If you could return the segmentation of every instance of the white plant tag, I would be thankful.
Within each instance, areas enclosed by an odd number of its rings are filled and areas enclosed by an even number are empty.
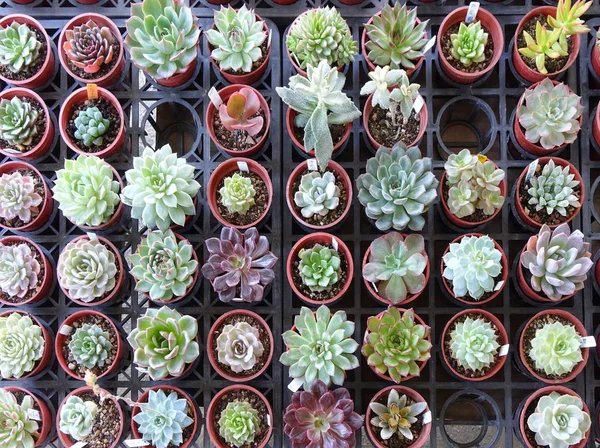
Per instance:
[[[427,411],[427,412],[423,414],[422,423],[424,425],[432,422],[432,415],[431,411]]]
[[[373,282],[371,282],[371,284],[373,288],[377,293],[378,291],[378,289],[375,283]]]
[[[238,297],[234,298],[233,297],[232,301],[237,302],[243,302],[244,300],[242,298]]]
[[[38,421],[41,421],[41,416],[39,411],[30,408],[30,409],[27,410],[27,414],[30,419]]]
[[[208,95],[209,97],[214,106],[218,108],[223,102],[218,92],[214,86],[209,90]]]
[[[270,32],[266,33],[268,34],[267,43],[267,48],[268,50],[271,46],[272,33]]]
[[[294,392],[298,391],[301,386],[302,386],[304,382],[304,378],[294,378],[289,384],[287,388],[293,392]]]
[[[247,162],[242,161],[238,161],[237,164],[239,170],[243,172],[249,172],[249,168]]]
[[[316,171],[318,168],[317,160],[313,158],[307,160],[307,164],[308,170],[312,171]]]
[[[467,24],[471,23],[476,17],[480,4],[479,2],[470,2],[468,10],[466,15],[465,22]]]
[[[596,339],[592,336],[581,337],[581,347],[584,348],[591,348],[596,347]]]
[[[335,251],[338,251],[338,246],[339,248],[337,240],[335,237],[332,237],[331,244],[332,242],[332,246]]]
[[[510,345],[508,344],[507,344],[500,347],[498,355],[501,357],[509,355],[508,354]]]
[[[82,448],[86,446],[87,446],[87,442],[83,441],[80,441],[71,446],[71,448]]]
[[[151,444],[147,441],[142,439],[128,439],[130,440],[125,440],[124,444],[131,448],[140,447],[144,447],[149,445]]]
[[[267,425],[270,427],[271,426],[271,422],[270,415],[267,414],[266,417],[267,421]]]
[[[73,328],[71,326],[64,324],[60,327],[59,332],[59,333],[65,336],[67,336],[72,332]]]
[[[494,289],[494,293],[496,291],[499,291],[503,286],[505,282],[502,280],[503,281],[499,281],[496,285]]]
[[[428,51],[435,45],[436,41],[436,36],[433,36],[426,44],[423,48],[422,51],[423,55],[424,54]]]
[[[415,101],[413,108],[417,116],[424,105],[424,100],[422,96],[418,96]]]
[[[537,159],[530,163],[525,178],[525,182],[528,182],[532,178],[536,171],[538,165],[538,161]]]

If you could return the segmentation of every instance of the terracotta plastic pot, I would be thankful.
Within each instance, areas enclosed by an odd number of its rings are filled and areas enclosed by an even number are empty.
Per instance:
[[[70,138],[67,132],[67,128],[73,113],[73,108],[77,105],[84,103],[88,98],[88,92],[85,87],[75,91],[67,97],[59,113],[59,127],[61,135],[63,139],[70,149],[79,154],[92,155],[102,158],[106,158],[117,152],[123,145],[125,141],[125,119],[122,107],[116,97],[109,91],[101,87],[97,87],[99,98],[103,98],[113,106],[119,116],[120,122],[119,130],[115,139],[111,144],[102,150],[97,152],[91,153],[84,151]]]
[[[230,3],[230,0],[208,0],[206,1],[210,4],[219,5],[224,5]]]
[[[517,277],[519,286],[523,293],[529,298],[538,302],[546,303],[550,303],[557,304],[573,297],[575,293],[568,295],[564,296],[558,300],[551,300],[541,292],[537,292],[531,287],[530,283],[526,279],[523,265],[519,261],[517,264]],[[519,254],[519,260],[522,253],[522,250]]]
[[[219,222],[225,226],[231,227],[242,230],[257,226],[267,215],[271,207],[273,196],[273,189],[271,180],[268,173],[265,168],[255,161],[245,158],[233,158],[219,164],[219,165],[213,172],[210,177],[207,188],[207,201],[212,214]],[[265,184],[267,190],[268,196],[267,206],[261,216],[254,222],[244,225],[235,225],[225,220],[220,213],[217,203],[217,188],[220,181],[226,176],[234,172],[239,170],[238,166],[238,162],[245,162],[248,166],[249,170],[259,176]]]
[[[288,107],[286,113],[286,121],[287,131],[292,141],[292,143],[304,153],[311,157],[315,157],[315,153],[314,149],[307,152],[303,144],[299,141],[294,132],[294,122],[297,112],[292,109]],[[352,128],[352,122],[346,124],[346,129],[342,137],[338,143],[334,145],[333,150],[333,154],[341,148],[343,144],[347,141],[350,135]]]
[[[153,79],[156,83],[162,86],[172,88],[178,87],[186,83],[191,79],[195,72],[198,61],[198,53],[190,64],[181,72],[177,73],[170,77],[165,79],[156,79],[146,73],[146,75]],[[140,70],[144,71],[142,68],[138,67]]]
[[[118,205],[111,218],[107,222],[102,224],[98,226],[84,226],[86,225],[77,226],[80,228],[87,231],[101,231],[112,228],[114,226],[119,222],[123,212],[124,208],[123,202],[119,201]],[[120,175],[112,165],[108,165],[112,168],[114,179],[120,184],[119,192],[123,191],[124,184]],[[72,222],[69,217],[65,216],[68,220]]]
[[[28,88],[39,88],[48,82],[54,71],[55,58],[52,47],[51,41],[43,26],[36,20],[32,17],[21,14],[11,14],[0,19],[0,26],[4,27],[14,22],[21,24],[26,24],[33,28],[35,28],[44,36],[47,48],[46,57],[39,71],[34,75],[29,78],[22,80],[12,80],[0,75],[0,79],[6,83],[19,87]]]
[[[304,236],[293,246],[288,256],[286,263],[286,273],[288,282],[295,294],[304,302],[314,306],[327,305],[337,302],[348,290],[352,281],[354,273],[354,268],[352,255],[346,244],[338,237],[328,233],[320,232],[316,232]],[[347,263],[347,275],[346,282],[335,296],[327,300],[320,301],[312,299],[304,294],[298,289],[293,280],[294,263],[298,258],[298,252],[309,244],[314,244],[318,243],[331,245],[334,238],[337,242],[338,246],[338,251],[344,255]]]
[[[60,35],[58,47],[59,58],[62,66],[69,75],[77,81],[84,84],[93,83],[101,87],[106,87],[115,84],[120,78],[125,67],[124,46],[121,34],[118,27],[114,23],[114,22],[103,15],[89,12],[79,15],[70,20],[64,27]],[[64,46],[66,42],[66,36],[65,32],[83,24],[87,22],[92,19],[99,27],[108,27],[119,46],[119,52],[114,55],[117,61],[111,70],[101,77],[90,79],[83,78],[75,74],[70,68]],[[92,4],[97,2],[97,0],[89,2],[85,0],[76,0],[80,3],[87,4]]]
[[[272,0],[274,4],[275,3],[281,5],[290,5],[295,3],[299,0]]]
[[[600,146],[600,107],[597,107],[596,110],[592,123],[592,129],[593,137],[597,145]]]
[[[46,441],[53,427],[52,415],[45,400],[26,389],[20,387],[6,386],[5,389],[10,393],[20,392],[30,396],[39,409],[41,420],[38,424],[39,425],[38,432],[38,436],[33,447],[41,447]]]
[[[600,77],[600,52],[598,49],[598,45],[596,44],[595,31],[594,32],[594,38],[592,42],[591,64],[596,76]]]
[[[457,301],[467,305],[478,306],[488,303],[495,299],[502,291],[507,284],[508,281],[509,269],[507,258],[504,251],[497,241],[492,239],[494,242],[495,248],[501,252],[501,263],[502,267],[501,278],[502,286],[491,294],[488,298],[480,300],[468,300],[462,297],[456,297],[446,278],[441,275],[442,280],[444,287],[448,293],[450,295]],[[469,236],[474,236],[481,237],[485,235],[478,233],[468,233],[454,239],[451,243],[458,243],[463,238]],[[440,273],[443,273],[445,265],[443,258],[449,251],[449,245],[443,253],[440,265]]]
[[[331,228],[340,224],[347,216],[352,205],[353,189],[352,183],[348,174],[337,162],[330,160],[327,165],[327,169],[332,170],[345,187],[347,201],[342,215],[334,221],[328,224],[321,226],[308,223],[297,210],[294,200],[294,195],[293,186],[298,178],[308,168],[308,162],[304,161],[297,166],[290,175],[286,187],[286,198],[288,207],[295,220],[305,227],[314,230],[322,230]]]
[[[124,348],[121,336],[116,326],[109,317],[102,313],[90,309],[88,310],[82,310],[68,316],[59,326],[59,331],[56,335],[55,344],[55,350],[57,358],[62,369],[70,376],[81,381],[85,379],[77,375],[68,368],[69,363],[64,357],[62,353],[62,347],[67,341],[67,336],[60,333],[60,329],[65,325],[72,326],[74,322],[87,316],[96,316],[105,319],[109,324],[116,336],[117,341],[116,354],[115,359],[106,371],[100,375],[98,375],[98,378],[105,377],[116,370],[120,361],[124,354]]]
[[[258,97],[261,108],[265,114],[263,128],[264,132],[262,137],[257,141],[255,145],[248,149],[244,150],[233,150],[222,145],[217,138],[214,131],[214,116],[216,109],[212,101],[209,101],[206,114],[206,126],[212,141],[217,147],[231,156],[236,157],[250,157],[259,151],[263,146],[269,134],[270,125],[271,121],[270,110],[268,103],[260,92],[252,87],[241,84],[235,84],[224,88],[218,92],[223,102],[226,103],[232,94],[238,92],[243,88],[250,88]]]
[[[527,166],[521,174],[517,182],[515,190],[514,206],[520,219],[527,225],[534,228],[541,228],[542,224],[532,219],[525,213],[524,208],[519,199],[520,197],[521,186],[529,168]],[[557,166],[563,167],[568,166],[570,173],[574,174],[576,180],[580,182],[580,202],[582,205],[585,201],[585,186],[582,178],[578,170],[569,162],[563,159],[555,157],[542,157],[536,160],[542,167],[552,159]],[[579,214],[581,207],[576,210],[570,218],[562,223],[568,223],[574,219]],[[556,228],[559,224],[554,225],[549,225],[550,228]]]
[[[210,364],[219,375],[229,381],[238,383],[250,381],[260,376],[270,366],[273,354],[274,342],[272,332],[265,320],[257,314],[251,311],[243,309],[237,309],[228,312],[220,316],[212,326],[209,332],[206,344],[206,349]],[[267,360],[262,368],[252,375],[246,376],[237,376],[231,375],[225,372],[221,365],[215,357],[212,349],[215,338],[215,332],[222,326],[224,321],[231,316],[241,315],[251,317],[263,327],[267,333],[270,344],[270,349]]]
[[[600,285],[600,259],[598,259],[595,264],[595,280],[598,285]]]
[[[376,448],[386,448],[389,446],[381,443],[377,437],[376,437],[370,422],[374,416],[374,412],[370,409],[370,403],[378,402],[381,398],[387,396],[392,390],[396,390],[401,395],[405,395],[411,398],[418,403],[427,401],[418,392],[405,386],[396,385],[394,386],[389,386],[379,391],[371,400],[367,409],[365,419],[365,425],[369,438]],[[428,441],[431,430],[431,422],[422,426],[421,432],[419,436],[414,442],[409,445],[410,448],[423,448]],[[427,406],[424,412],[417,417],[420,420],[423,414],[430,411],[429,405]]]
[[[465,6],[456,9],[446,16],[439,28],[437,43],[438,59],[442,69],[447,76],[454,81],[463,84],[471,84],[482,78],[486,74],[492,70],[498,63],[504,47],[504,38],[502,28],[493,14],[480,7],[474,21],[480,21],[481,25],[488,33],[493,43],[493,55],[487,67],[479,72],[471,73],[464,72],[455,68],[447,61],[442,50],[442,42],[443,38],[451,27],[465,20],[469,7]]]
[[[261,392],[251,386],[240,384],[236,384],[227,387],[221,390],[212,398],[205,417],[206,425],[206,429],[209,435],[210,440],[215,444],[216,448],[229,448],[229,445],[224,444],[219,441],[218,430],[215,426],[214,421],[216,412],[216,408],[220,400],[228,393],[240,390],[245,390],[255,394],[264,402],[268,412],[268,417],[270,422],[268,431],[263,440],[256,444],[256,448],[265,448],[271,436],[274,422],[272,410],[268,401]]]
[[[92,5],[100,2],[100,0],[76,0],[78,3],[86,5]]]
[[[564,72],[576,61],[580,48],[580,36],[577,34],[571,36],[572,42],[572,50],[564,67],[560,70],[556,72],[544,75],[535,70],[531,69],[523,60],[518,50],[518,37],[522,35],[523,29],[526,23],[534,17],[541,15],[556,17],[556,12],[557,8],[553,6],[542,6],[530,10],[521,20],[514,35],[513,43],[512,56],[514,67],[518,74],[527,81],[532,83],[536,83],[547,77],[553,78]]]

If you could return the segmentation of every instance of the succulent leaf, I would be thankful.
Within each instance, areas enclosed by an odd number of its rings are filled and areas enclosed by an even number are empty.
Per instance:
[[[406,395],[400,395],[396,389],[392,389],[388,395],[387,406],[377,402],[371,402],[369,406],[371,410],[375,413],[375,417],[371,418],[370,424],[380,429],[380,436],[384,441],[390,439],[395,433],[400,440],[406,439],[409,440],[414,440],[410,427],[418,421],[417,417],[427,409],[427,402],[417,402],[407,405],[408,399]]]
[[[59,422],[59,430],[63,433],[78,441],[84,440],[92,431],[95,419],[98,412],[98,405],[94,402],[89,400],[85,401],[76,395],[72,395],[64,402],[60,411]]]
[[[37,439],[39,438],[39,424],[34,420],[30,418],[28,412],[34,409],[34,400],[30,395],[26,395],[19,404],[14,394],[3,388],[0,388],[0,440],[4,448],[33,448]]]
[[[26,70],[35,65],[40,55],[40,51],[42,47],[42,43],[37,40],[36,33],[27,25],[14,21],[4,28],[0,27],[0,66],[6,66],[12,73],[19,73]]]
[[[44,354],[45,342],[41,327],[36,324],[29,316],[14,312],[8,315],[0,317],[0,374],[4,379],[12,378],[17,379],[30,372],[35,368],[36,362],[40,360]]]
[[[41,267],[32,249],[28,244],[6,245],[0,243],[0,290],[4,293],[13,298],[23,298],[30,292],[36,288],[38,284],[38,277],[41,272]]]
[[[37,179],[33,176],[28,174],[24,175],[17,171],[0,175],[0,218],[11,221],[17,218],[26,224],[32,221],[40,211],[39,206],[42,204],[43,198],[36,190]]]
[[[562,216],[566,217],[568,208],[572,207],[576,209],[582,206],[575,192],[575,188],[581,184],[575,177],[575,173],[570,173],[570,166],[563,167],[555,164],[554,160],[550,159],[539,172],[529,179],[530,187],[526,190],[529,197],[528,204],[535,205],[536,211],[543,211],[548,215],[552,215],[555,210]]]
[[[450,53],[454,59],[461,62],[466,68],[475,63],[479,63],[485,61],[485,55],[484,51],[488,40],[488,35],[482,27],[480,21],[475,21],[466,25],[465,22],[461,22],[459,28],[458,33],[450,35],[452,46]]]
[[[242,87],[239,92],[234,92],[229,98],[226,104],[219,105],[219,116],[222,123],[225,128],[230,131],[240,130],[245,131],[252,137],[258,135],[263,128],[265,119],[261,116],[252,117],[261,109],[260,101],[257,94],[253,89],[246,87]]]
[[[316,171],[312,171],[303,175],[300,181],[298,189],[294,195],[294,203],[301,209],[301,213],[303,217],[308,219],[315,215],[325,216],[330,212],[336,210],[340,202],[341,191],[336,184],[336,177],[332,172],[328,171],[322,174]]]
[[[255,203],[254,199],[256,192],[250,177],[243,176],[235,172],[232,176],[226,177],[224,179],[224,185],[219,191],[222,203],[227,209],[229,213],[238,213],[244,216]]]
[[[92,19],[86,22],[65,31],[65,40],[63,48],[67,57],[74,65],[82,70],[86,73],[93,74],[97,73],[103,66],[111,63],[116,56],[114,53],[114,47],[116,40],[109,28],[105,26],[103,27],[98,26]]]
[[[258,411],[247,401],[230,401],[221,414],[220,418],[217,423],[219,427],[219,435],[224,439],[226,443],[237,447],[241,447],[253,443],[260,429],[260,419]]]
[[[481,318],[472,319],[471,317],[467,317],[464,321],[457,323],[450,335],[450,349],[452,357],[457,361],[458,365],[468,370],[476,372],[480,371],[490,366],[494,362],[500,346],[497,328],[488,320]]]
[[[216,342],[217,347],[216,349],[219,362],[230,367],[233,372],[238,373],[251,370],[255,365],[257,361],[264,354],[264,347],[261,341],[258,328],[245,322],[238,322],[233,325],[229,324],[224,326]]]
[[[32,144],[33,139],[38,133],[37,122],[39,114],[29,101],[25,101],[17,96],[15,96],[9,100],[4,98],[0,100],[0,138],[4,140],[10,145],[14,146],[17,150],[9,148],[3,148],[8,151],[18,153],[26,149],[26,147]]]
[[[70,353],[76,363],[88,369],[92,369],[96,367],[104,367],[107,363],[108,359],[114,348],[110,340],[110,334],[99,326],[95,324],[89,324],[85,323],[81,327],[77,329],[68,346]]]
[[[559,376],[571,373],[577,364],[583,360],[581,348],[581,336],[573,325],[557,321],[546,324],[535,332],[535,336],[531,340],[531,349],[528,356],[534,361],[536,369],[542,370],[548,375],[552,375]]]
[[[103,117],[102,113],[98,108],[94,106],[79,112],[74,121],[75,130],[73,134],[76,139],[88,147],[95,146],[100,146],[103,144],[105,135],[108,131],[111,124],[110,120]]]

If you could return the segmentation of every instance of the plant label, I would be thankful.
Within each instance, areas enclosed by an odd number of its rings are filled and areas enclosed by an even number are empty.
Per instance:
[[[532,178],[536,171],[538,165],[538,161],[537,159],[530,163],[527,172],[525,176],[525,182],[528,182]]]
[[[267,423],[267,424],[270,428],[271,425],[271,422],[270,415],[266,415]]]
[[[87,84],[86,88],[88,100],[94,100],[98,99],[98,89],[96,84]]]
[[[59,333],[65,336],[67,336],[72,332],[73,328],[71,326],[64,324],[60,327],[59,332]]]
[[[436,41],[436,36],[433,36],[426,44],[423,48],[422,52],[424,54],[428,51],[435,45]]]
[[[38,421],[41,421],[41,416],[39,411],[30,408],[30,409],[27,410],[27,414],[30,419]]]
[[[240,171],[248,173],[249,172],[249,168],[247,162],[242,161],[238,161],[237,164],[238,168]]]
[[[317,160],[313,158],[307,160],[307,166],[310,171],[317,171],[318,167]]]
[[[214,86],[209,90],[208,94],[209,98],[215,107],[218,108],[223,102],[218,92]]]
[[[500,347],[498,355],[501,357],[509,355],[508,354],[510,345],[508,344],[506,344]]]
[[[471,23],[476,17],[480,4],[479,2],[470,2],[466,16],[465,21],[463,21],[467,24]]]
[[[87,442],[83,441],[80,441],[71,446],[71,448],[82,448],[86,446],[87,446]]]
[[[499,291],[503,286],[505,282],[502,280],[503,281],[499,281],[496,285],[494,289],[494,293],[496,291]]]
[[[581,337],[581,347],[584,348],[592,348],[596,347],[596,339],[592,336]]]
[[[413,107],[416,115],[417,113],[417,116],[424,105],[424,101],[422,96],[418,96],[415,101]]]
[[[301,386],[303,385],[304,381],[304,379],[302,378],[294,378],[290,383],[287,388],[293,392],[294,392],[298,391]]]
[[[335,251],[338,251],[338,246],[339,248],[337,240],[335,237],[332,237],[331,244],[332,242],[332,246]]]
[[[140,447],[144,447],[149,445],[149,442],[146,441],[142,439],[132,439],[128,440],[125,440],[124,444],[131,448]]]
[[[267,48],[268,50],[271,46],[272,33],[270,32],[266,33],[268,34],[267,41]]]
[[[427,412],[423,414],[422,424],[424,425],[432,422],[432,415],[431,411],[427,411]]]
[[[376,292],[378,292],[378,289],[375,283],[373,282],[371,282],[371,284],[373,288],[375,291]]]

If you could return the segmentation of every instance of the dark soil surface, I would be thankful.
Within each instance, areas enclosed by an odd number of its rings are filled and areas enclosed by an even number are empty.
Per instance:
[[[12,72],[6,65],[0,65],[0,74],[6,78],[15,81],[22,81],[31,78],[39,72],[45,61],[48,50],[45,37],[40,30],[30,25],[26,25],[31,31],[35,32],[37,41],[41,43],[41,46],[39,50],[37,60],[29,67],[17,73]]]
[[[467,73],[476,73],[480,72],[488,67],[494,54],[494,43],[491,34],[482,24],[481,26],[484,31],[488,33],[488,38],[484,50],[485,57],[484,61],[466,66],[458,60],[457,60],[451,55],[452,44],[450,35],[459,33],[460,23],[457,23],[450,28],[442,38],[442,51],[446,60],[451,66],[460,71]]]
[[[120,47],[115,37],[115,42],[111,45],[113,49],[113,56],[112,60],[108,63],[104,63],[100,66],[100,70],[95,73],[87,73],[82,69],[78,67],[66,56],[66,58],[69,68],[73,73],[81,78],[88,80],[96,80],[101,78],[109,73],[119,61],[118,55],[119,57]],[[62,48],[58,51],[64,51]]]
[[[264,122],[261,130],[257,135],[251,136],[246,130],[235,130],[231,131],[225,128],[220,118],[218,109],[216,107],[213,117],[213,126],[215,135],[220,144],[224,147],[233,151],[241,151],[249,149],[256,145],[266,132],[266,120],[264,111],[261,109],[250,118],[254,118],[259,116],[263,117]]]
[[[341,217],[346,207],[348,197],[346,189],[343,183],[335,171],[328,169],[320,172],[322,176],[326,172],[331,172],[336,177],[336,185],[340,190],[339,204],[337,208],[328,212],[327,214],[323,216],[316,214],[309,218],[304,218],[301,213],[301,208],[299,207],[293,202],[294,209],[300,218],[305,222],[312,225],[320,226],[324,226],[333,222],[334,222]],[[292,186],[292,201],[295,194],[299,189],[300,183],[303,176],[310,173],[310,170],[306,169],[297,177]]]
[[[84,401],[94,401],[98,406],[98,411],[94,420],[92,431],[83,441],[87,443],[86,447],[97,448],[109,448],[115,441],[118,437],[121,423],[117,405],[110,399],[106,399],[101,401],[99,397],[90,392],[84,392],[78,396]],[[78,442],[69,436],[68,436],[73,444]]]
[[[460,219],[469,222],[478,223],[487,219],[491,216],[484,214],[483,210],[476,208],[474,212],[470,215],[458,219]],[[449,191],[450,187],[451,187],[447,181],[445,181],[443,187],[442,192],[444,199],[449,208]]]
[[[400,126],[395,127],[387,115],[388,111],[384,110],[378,105],[373,108],[368,120],[369,132],[376,141],[383,146],[391,149],[397,142],[401,142],[408,146],[412,144],[417,138],[420,128],[420,122],[419,117],[413,110],[407,122],[400,120]]]
[[[489,292],[485,292],[482,297],[478,300],[476,300],[467,293],[467,295],[463,297],[459,297],[462,299],[474,303],[472,304],[477,304],[493,295],[497,291],[491,291]],[[497,286],[498,282],[502,280],[502,271],[498,276],[494,278],[494,285]],[[453,293],[453,281],[446,278],[447,283],[451,293]]]
[[[32,298],[39,290],[44,280],[46,274],[43,260],[41,255],[38,251],[33,245],[26,242],[18,241],[3,244],[9,246],[16,246],[20,244],[26,244],[31,250],[33,255],[38,262],[40,266],[40,271],[37,278],[37,284],[35,288],[31,289],[22,297],[12,297],[7,294],[4,291],[0,290],[0,296],[3,300],[11,303],[18,304],[26,301]]]
[[[17,228],[25,225],[29,223],[34,221],[39,214],[42,209],[44,205],[45,195],[45,191],[44,182],[33,170],[27,169],[19,169],[17,170],[23,176],[31,176],[34,180],[35,183],[34,190],[37,193],[42,197],[42,201],[38,207],[38,212],[32,211],[31,214],[31,220],[27,222],[23,222],[18,216],[10,220],[0,218],[0,223],[5,226],[11,228]],[[14,171],[13,172],[5,174],[12,174]]]
[[[341,141],[346,131],[346,125],[330,124],[329,126],[329,130],[331,134],[334,147]],[[300,143],[304,144],[304,128],[299,128],[294,125],[293,130],[295,136]]]
[[[236,225],[247,225],[259,219],[266,209],[268,201],[268,194],[267,187],[262,179],[255,172],[244,172],[239,170],[229,173],[226,177],[230,177],[237,173],[239,175],[243,177],[250,177],[255,190],[255,194],[254,198],[255,204],[249,208],[246,214],[243,215],[236,212],[230,213],[226,207],[222,203],[219,191],[224,185],[224,178],[219,181],[217,188],[217,204],[219,212],[224,219],[230,223]]]
[[[103,98],[99,98],[95,100],[86,100],[85,102],[73,106],[71,117],[67,125],[67,133],[70,139],[80,150],[89,154],[93,154],[101,151],[108,147],[116,139],[120,129],[121,122],[118,112],[109,101]],[[76,139],[74,133],[76,129],[75,124],[75,120],[78,116],[80,112],[84,111],[89,107],[97,107],[101,112],[104,118],[109,120],[110,122],[107,132],[104,135],[102,145],[98,146],[93,144],[89,147],[85,146],[82,141]]]
[[[423,428],[422,419],[423,421],[423,414],[428,411],[425,411],[417,417],[417,422],[411,425],[410,430],[413,436],[413,440],[409,440],[402,437],[402,439],[396,432],[389,440],[383,440],[380,436],[381,428],[376,427],[371,424],[370,421],[364,423],[370,425],[372,431],[378,442],[384,446],[391,448],[407,448],[413,445],[420,435]],[[388,397],[389,393],[377,399],[377,403],[387,406]],[[408,395],[406,405],[409,406],[414,404],[417,402]],[[372,418],[377,415],[372,411]]]
[[[0,137],[0,146],[3,150],[18,154],[27,152],[34,148],[41,140],[45,131],[47,123],[46,116],[42,107],[37,101],[32,98],[26,97],[18,97],[23,102],[31,104],[32,108],[38,112],[38,116],[35,123],[36,133],[32,138],[32,142],[28,145],[25,145],[22,149],[10,144],[5,140]]]
[[[536,25],[539,21],[543,26],[544,24],[549,32],[551,27],[547,25],[547,15],[539,15],[531,18],[524,26],[523,30],[526,31],[535,39],[536,33]],[[555,73],[563,68],[566,64],[568,60],[568,56],[565,56],[554,59],[547,57],[545,59],[545,66],[549,74]],[[519,51],[519,55],[524,62],[533,70],[537,72],[538,70],[534,59],[523,56]],[[517,49],[525,48],[527,45],[522,32],[517,38]],[[568,51],[569,55],[573,49],[573,44],[571,36],[567,36]]]

